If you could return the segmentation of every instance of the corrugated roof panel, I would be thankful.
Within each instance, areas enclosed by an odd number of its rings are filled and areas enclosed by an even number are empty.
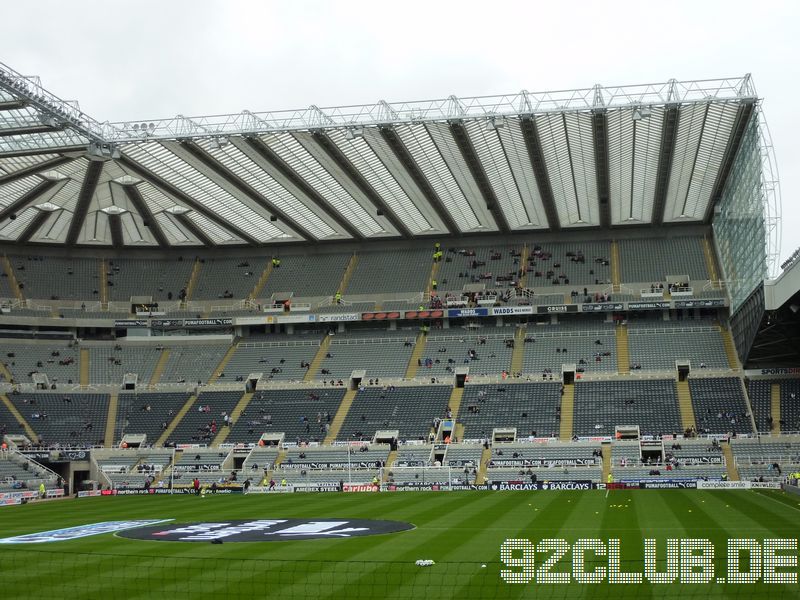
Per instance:
[[[261,140],[325,200],[331,204],[342,216],[356,227],[367,237],[383,233],[383,228],[310,154],[292,134],[272,134],[261,136]]]
[[[380,159],[372,149],[364,136],[369,135],[371,140],[381,137],[376,129],[372,128],[364,131],[363,135],[348,139],[343,130],[330,130],[328,135],[342,153],[371,187],[413,233],[426,233],[432,226],[394,178]]]
[[[125,152],[129,157],[183,192],[237,227],[245,231],[260,242],[267,242],[273,239],[283,237],[283,231],[271,223],[268,218],[258,213],[219,186],[199,171],[159,143],[147,143],[139,145],[125,147]]]
[[[420,125],[399,124],[395,126],[395,131],[410,154],[443,204],[451,214],[456,224],[462,232],[477,230],[481,224],[474,211],[449,169],[434,141],[424,126]]]
[[[220,144],[219,140],[197,140],[198,144],[217,161],[270,202],[283,211],[291,218],[302,225],[317,238],[326,238],[338,234],[335,230],[301,201],[284,188],[265,171],[234,145],[230,143]]]

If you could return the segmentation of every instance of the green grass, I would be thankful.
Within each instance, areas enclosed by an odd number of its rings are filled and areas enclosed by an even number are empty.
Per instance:
[[[221,544],[137,541],[106,535],[50,544],[0,546],[0,598],[85,598],[118,600],[148,598],[426,598],[761,598],[800,598],[798,585],[761,584],[583,585],[506,584],[501,578],[500,546],[506,538],[528,538],[535,543],[544,538],[562,538],[571,543],[580,538],[621,539],[623,570],[642,572],[643,538],[707,538],[716,545],[716,575],[725,574],[725,546],[729,538],[800,538],[800,499],[779,492],[751,491],[644,490],[603,492],[493,492],[259,495],[206,497],[176,496],[94,498],[0,508],[0,538],[108,520],[174,518],[176,523],[225,519],[302,518],[378,518],[412,522],[417,528],[406,532],[360,538]],[[416,559],[434,559],[435,566],[422,568],[413,565]],[[553,570],[570,571],[570,555]],[[545,555],[536,554],[539,565]]]

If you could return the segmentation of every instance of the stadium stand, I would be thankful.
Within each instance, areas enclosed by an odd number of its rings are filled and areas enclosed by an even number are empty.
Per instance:
[[[325,469],[332,468],[336,469],[349,468],[369,469],[379,468],[385,464],[390,451],[389,446],[385,444],[376,444],[370,445],[366,444],[358,447],[345,446],[341,447],[322,447],[318,448],[312,447],[290,448],[281,464],[281,468],[286,469],[292,468],[299,469]]]
[[[527,287],[559,285],[582,286],[603,285],[611,283],[610,264],[610,244],[606,241],[583,241],[575,243],[553,242],[538,244],[529,244],[528,272]],[[552,270],[552,276],[547,276]]]
[[[433,446],[428,444],[413,445],[405,444],[399,447],[394,461],[391,466],[405,467],[422,466],[430,464],[430,460],[433,448]]]
[[[0,440],[5,435],[15,435],[19,434],[26,435],[24,426],[14,416],[8,409],[4,403],[0,402]],[[30,441],[34,442],[37,440],[32,440]]]
[[[241,299],[247,298],[265,269],[269,263],[268,257],[255,257],[241,258],[227,258],[221,257],[200,259],[201,264],[200,273],[192,294],[192,300],[209,300],[230,298]]]
[[[618,370],[616,344],[616,337],[613,324],[596,321],[591,321],[577,326],[570,324],[546,325],[526,328],[525,337],[525,352],[523,362],[523,369],[525,373],[541,374],[544,370],[560,374],[563,364],[576,364],[579,371],[591,372],[595,371],[616,373]]]
[[[295,297],[315,297],[332,296],[336,291],[352,255],[338,252],[337,254],[308,254],[300,256],[289,256],[282,258],[280,267],[274,269],[267,282],[265,290],[262,296],[268,297],[277,292],[293,292]]]
[[[154,301],[162,301],[171,299],[178,300],[181,290],[187,287],[195,261],[187,258],[179,257],[178,259],[168,260],[121,258],[109,259],[107,268],[109,299],[117,301],[129,301],[132,296],[151,296]]]
[[[16,382],[30,382],[32,373],[43,373],[47,375],[51,383],[62,383],[77,382],[79,378],[80,364],[80,349],[71,343],[51,344],[17,344],[10,342],[5,344],[3,360]]]
[[[519,436],[536,435],[541,436],[558,435],[559,425],[560,383],[550,382],[509,385],[470,385],[466,387],[457,418],[465,427],[465,439],[491,438],[493,427],[515,427]]]
[[[108,409],[109,398],[107,394],[85,393],[18,393],[9,396],[13,404],[40,437],[39,443],[44,446],[60,445],[67,446],[102,445]]]
[[[303,440],[323,440],[326,432],[325,424],[332,420],[345,392],[344,388],[324,388],[319,389],[285,390],[266,390],[256,392],[245,410],[231,428],[227,441],[257,443],[263,433],[284,433],[286,441],[293,442]]]
[[[9,258],[15,270],[15,275],[26,297],[40,299],[85,300],[99,300],[100,281],[99,283],[100,268],[98,259],[85,258],[70,258],[14,255]]]
[[[688,275],[691,280],[704,281],[710,279],[706,266],[701,237],[675,237],[662,239],[622,239],[618,241],[621,263],[620,267],[622,283],[663,283],[668,276]]]
[[[755,439],[736,439],[731,442],[731,449],[741,478],[747,480],[754,480],[761,479],[769,481],[782,480],[787,474],[800,471],[800,440],[795,436],[787,436],[781,439],[771,439],[767,438]]]
[[[629,353],[632,365],[643,370],[675,370],[675,360],[689,360],[693,369],[728,369],[729,365],[722,337],[717,327],[703,321],[666,321],[660,322],[631,320],[628,324]]]
[[[514,337],[516,330],[510,327],[465,327],[431,332],[428,336],[424,355],[419,364],[418,376],[429,377],[452,377],[455,368],[468,366],[471,375],[499,375],[504,371],[510,371]]]
[[[756,425],[757,431],[767,433],[771,432],[771,386],[773,382],[768,380],[750,380],[748,383],[748,394]]]
[[[362,252],[358,254],[358,262],[347,287],[346,293],[365,295],[380,293],[384,294],[408,292],[422,292],[426,288],[431,268],[432,251],[428,249],[409,249],[396,251],[391,253],[379,252]]]
[[[228,349],[228,345],[192,344],[191,345],[171,346],[169,350],[169,355],[159,381],[165,383],[176,383],[181,381],[192,382],[206,382],[219,364]],[[225,370],[234,375],[240,374],[231,368],[229,363]]]
[[[800,431],[800,403],[798,400],[800,397],[800,380],[794,379],[788,379],[780,381],[781,405],[781,420],[785,426],[782,425],[782,430],[787,431]]]
[[[656,435],[676,433],[682,431],[674,380],[636,380],[631,381],[580,381],[575,386],[575,408],[574,433],[579,436],[615,435],[615,426],[626,425],[638,425],[643,435]]]
[[[113,346],[107,345],[90,348],[90,381],[94,383],[115,384],[121,384],[125,374],[134,373],[138,375],[138,381],[145,386],[150,380],[161,354],[160,350],[152,346],[123,346],[119,345]]]
[[[431,430],[434,419],[444,417],[448,406],[450,387],[440,386],[417,387],[388,387],[361,388],[357,393],[337,437],[340,440],[370,440],[377,430],[399,430],[399,440],[409,440],[426,439]]]
[[[169,441],[173,443],[210,443],[220,428],[224,427],[224,414],[230,415],[242,396],[242,392],[224,391],[205,391],[200,393],[197,399],[172,432]]]
[[[716,377],[714,378],[689,378],[689,384],[698,431],[708,433],[753,433],[750,413],[740,379],[733,377]]]
[[[57,479],[54,474],[21,455],[7,451],[0,451],[0,492],[11,492],[24,489],[36,490],[41,483],[45,483],[45,487],[49,489],[56,487]]]
[[[267,447],[255,446],[250,452],[244,461],[242,468],[242,473],[248,476],[258,477],[261,472],[266,472],[271,470],[279,454],[278,447]]]
[[[439,290],[461,291],[467,285],[484,283],[488,290],[495,287],[508,287],[512,281],[517,281],[517,273],[521,268],[520,261],[521,247],[511,247],[506,245],[488,246],[484,245],[480,242],[475,242],[464,248],[448,247],[444,254],[444,258],[439,269],[437,280],[439,285]],[[498,277],[511,277],[507,280],[498,280]]]
[[[404,344],[404,340],[398,336],[375,338],[364,337],[359,339],[347,338],[341,339],[337,336],[332,340],[325,357],[321,364],[321,369],[317,377],[323,379],[337,379],[349,378],[353,370],[364,369],[367,377],[402,377],[406,370],[413,348]],[[369,356],[369,360],[365,361],[365,356]]]
[[[190,394],[186,392],[180,392],[170,393],[161,392],[157,393],[142,393],[138,394],[124,393],[119,393],[114,440],[117,444],[125,434],[147,434],[146,444],[154,444],[187,400]]]
[[[265,380],[286,381],[292,380],[302,381],[308,371],[308,367],[300,366],[305,364],[309,365],[314,358],[319,346],[319,338],[300,342],[287,342],[283,344],[271,343],[240,343],[225,368],[227,378],[245,377],[252,373],[262,373]]]

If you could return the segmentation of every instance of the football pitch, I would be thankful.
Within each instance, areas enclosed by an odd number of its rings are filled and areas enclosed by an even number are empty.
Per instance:
[[[285,519],[392,520],[414,525],[405,531],[357,537],[324,536],[320,539],[238,542],[223,537],[222,543],[130,539],[110,533],[57,542],[0,545],[0,598],[111,598],[115,600],[154,598],[597,598],[800,598],[798,583],[764,583],[765,579],[779,580],[781,572],[797,574],[797,548],[773,552],[765,540],[800,538],[800,498],[777,491],[618,490],[604,491],[469,492],[317,494],[101,497],[0,508],[0,539],[119,519],[173,519],[164,528],[193,523]],[[749,552],[742,552],[738,571],[756,582],[734,584],[726,554],[731,539],[753,540]],[[672,583],[653,583],[641,574],[644,583],[608,583],[646,572],[645,539],[655,540],[655,570]],[[706,539],[706,555],[692,554],[676,541],[674,561],[668,560],[667,540]],[[779,567],[770,553],[795,561],[793,566]],[[518,539],[514,552],[500,552],[506,539]],[[434,565],[416,566],[417,560],[432,560]],[[621,551],[618,565],[613,565],[616,546]],[[708,583],[685,583],[694,578]]]

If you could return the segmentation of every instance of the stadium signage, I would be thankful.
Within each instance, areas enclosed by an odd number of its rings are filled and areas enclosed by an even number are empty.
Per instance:
[[[221,465],[218,463],[193,463],[184,465],[178,464],[173,467],[173,471],[217,471],[221,470]]]
[[[128,319],[124,320],[114,320],[114,328],[147,328],[149,325],[149,321],[145,319]]]
[[[756,583],[797,585],[797,538],[773,538],[760,540],[752,538],[732,538],[727,540],[724,552],[708,539],[692,538],[658,540],[654,538],[643,538],[644,561],[622,561],[621,539],[584,538],[571,541],[555,538],[545,538],[536,542],[528,539],[506,539],[500,547],[500,560],[507,568],[500,571],[501,579],[509,584],[671,584],[749,584],[750,592],[742,594],[749,597],[772,597],[774,593],[753,589]],[[666,551],[666,561],[660,558],[659,546]],[[728,556],[726,562],[714,560],[724,555]],[[560,568],[571,564],[571,570]],[[641,592],[633,594],[641,597]]]
[[[351,461],[350,463],[346,462],[302,462],[282,463],[281,467],[285,469],[310,469],[314,470],[325,469],[348,469],[346,468],[367,469],[379,468],[383,465],[378,461]]]
[[[721,307],[725,306],[725,301],[722,299],[706,299],[702,300],[674,301],[675,308],[693,308],[716,307]]]
[[[701,480],[697,482],[697,489],[729,489],[733,490],[748,489],[781,489],[780,483],[776,482],[762,482],[740,481],[705,481]]]
[[[538,466],[585,466],[596,465],[595,458],[583,459],[579,458],[561,459],[526,459],[520,458],[514,459],[494,458],[490,460],[491,465],[497,467],[515,467]]]
[[[540,314],[564,313],[573,312],[578,312],[578,305],[572,304],[569,305],[565,304],[561,304],[557,305],[542,305],[537,307],[537,313]]]
[[[649,310],[670,309],[670,302],[628,302],[628,310]]]
[[[642,489],[693,489],[698,487],[698,482],[686,480],[687,481],[675,480],[666,480],[662,481],[640,481],[638,486]]]
[[[491,309],[491,314],[496,316],[509,315],[516,315],[533,314],[533,306],[514,306],[512,307],[497,307]]]
[[[89,452],[84,450],[56,450],[52,451],[42,450],[21,451],[21,453],[27,457],[40,462],[46,461],[51,463],[58,462],[66,462],[73,461],[88,460]]]
[[[479,316],[482,317],[489,316],[489,308],[469,308],[465,309],[447,309],[447,317],[450,318],[477,317]]]
[[[209,318],[207,319],[155,319],[151,321],[151,327],[155,329],[175,329],[187,327],[194,328],[219,328],[233,325],[233,318]]]
[[[411,311],[407,311],[403,314],[405,319],[426,319],[430,318],[437,319],[444,317],[444,311],[440,309],[436,309],[434,310]]]
[[[547,490],[555,491],[574,490],[591,490],[594,486],[593,482],[589,481],[568,481],[554,481],[532,482],[496,481],[492,482],[488,485],[488,489],[492,491],[524,491]]]
[[[343,486],[343,492],[379,492],[379,486],[371,484],[355,484],[345,483]]]
[[[621,311],[624,309],[624,305],[621,303],[594,303],[590,304],[581,304],[581,312],[602,312]]]
[[[337,322],[356,321],[360,320],[360,315],[357,313],[345,313],[341,314],[334,314],[318,315],[318,322]]]
[[[280,323],[293,323],[316,322],[316,315],[312,314],[300,314],[298,315],[284,315],[275,317],[275,322]]]
[[[165,528],[156,526],[125,531],[119,535],[127,538],[152,541],[205,542],[220,540],[226,542],[267,542],[271,541],[348,538],[405,531],[414,528],[410,523],[394,521],[354,519],[350,520],[315,519],[262,519],[248,521],[242,520],[219,522],[206,522],[182,524]]]
[[[396,320],[401,318],[401,313],[398,311],[390,311],[388,312],[366,312],[361,314],[361,319],[365,321],[369,321],[373,320],[377,321],[386,320]]]
[[[748,375],[785,375],[800,374],[800,367],[795,367],[793,368],[766,368],[759,370],[750,370],[744,372]]]
[[[170,521],[172,519],[165,519],[155,520],[109,521],[54,530],[5,538],[0,539],[0,544],[24,544],[53,542],[76,539],[102,534],[118,532],[129,530],[136,528],[150,526]]]

